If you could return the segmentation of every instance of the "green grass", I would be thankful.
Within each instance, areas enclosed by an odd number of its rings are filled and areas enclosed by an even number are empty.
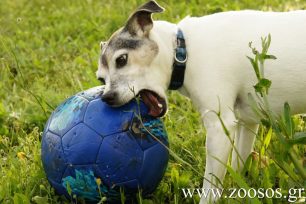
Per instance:
[[[10,204],[37,203],[69,203],[65,199],[57,196],[48,183],[43,172],[40,156],[40,148],[41,134],[45,122],[50,114],[59,103],[72,94],[100,84],[95,77],[99,52],[99,42],[106,39],[117,29],[122,26],[131,12],[144,1],[140,0],[117,1],[95,0],[61,0],[47,1],[33,0],[1,0],[0,7],[0,203]],[[201,123],[200,117],[190,101],[174,92],[169,92],[169,113],[164,119],[169,135],[171,149],[181,160],[171,157],[168,169],[164,178],[156,192],[142,203],[194,203],[198,201],[197,196],[193,199],[184,199],[182,193],[178,188],[189,187],[201,187],[205,164],[205,131]],[[231,1],[221,0],[171,0],[159,3],[167,9],[165,13],[155,15],[155,19],[163,19],[173,22],[177,22],[187,15],[200,16],[221,11],[247,9],[272,10],[280,11],[306,8],[306,1],[302,0],[289,1],[283,0],[235,0]],[[305,186],[305,180],[295,180],[300,178],[293,165],[289,162],[285,169],[289,169],[291,173],[282,169],[274,162],[269,162],[266,167],[259,168],[258,159],[253,159],[248,166],[249,174],[227,175],[224,184],[224,188],[237,187],[240,180],[245,181],[247,185],[254,188],[279,186],[283,189]],[[272,160],[283,157],[282,152],[278,149],[278,140],[273,133],[270,145],[264,153]],[[259,141],[256,145],[256,150],[260,151],[267,132],[263,127],[258,136]],[[296,129],[305,130],[305,122],[298,117],[293,117],[297,124]],[[305,146],[299,145],[295,147],[300,159],[306,153]],[[227,201],[222,199],[220,203],[246,203],[244,199]],[[262,203],[279,203],[279,200],[265,199]]]

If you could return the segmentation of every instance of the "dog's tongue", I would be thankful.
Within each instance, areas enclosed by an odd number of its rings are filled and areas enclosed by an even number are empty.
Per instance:
[[[149,109],[149,115],[156,117],[160,116],[163,110],[156,96],[150,91],[142,91],[140,94],[143,101],[148,107]]]

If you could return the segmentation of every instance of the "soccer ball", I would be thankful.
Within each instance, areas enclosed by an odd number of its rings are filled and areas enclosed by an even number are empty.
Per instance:
[[[139,192],[144,196],[151,193],[155,190],[162,178],[166,169],[169,156],[167,135],[161,120],[148,115],[148,110],[144,103],[135,99],[120,108],[113,108],[104,103],[100,98],[104,88],[102,85],[77,94],[68,99],[57,108],[52,114],[45,127],[42,140],[42,163],[49,182],[56,192],[72,199],[79,198],[85,200],[94,202],[103,199],[110,201],[118,200],[124,191],[125,198],[132,198]]]

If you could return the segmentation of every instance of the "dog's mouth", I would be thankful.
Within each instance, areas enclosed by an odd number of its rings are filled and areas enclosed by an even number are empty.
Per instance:
[[[156,93],[150,90],[144,89],[139,92],[140,97],[147,106],[149,110],[149,115],[153,116],[154,117],[161,117],[166,114],[167,108],[167,104],[165,99],[161,97]]]

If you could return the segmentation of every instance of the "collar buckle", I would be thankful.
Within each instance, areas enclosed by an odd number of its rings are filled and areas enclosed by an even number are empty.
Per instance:
[[[177,45],[174,51],[174,57],[172,74],[170,82],[168,89],[172,90],[176,90],[183,86],[187,59],[188,59],[187,55],[187,51],[186,47],[185,40],[182,30],[179,28],[178,28],[176,36],[176,39]]]
[[[187,54],[186,54],[184,59],[180,60],[181,59],[178,59],[177,55],[178,55],[177,51],[174,56],[175,62],[181,64],[183,64],[187,62],[187,58],[188,58]]]

